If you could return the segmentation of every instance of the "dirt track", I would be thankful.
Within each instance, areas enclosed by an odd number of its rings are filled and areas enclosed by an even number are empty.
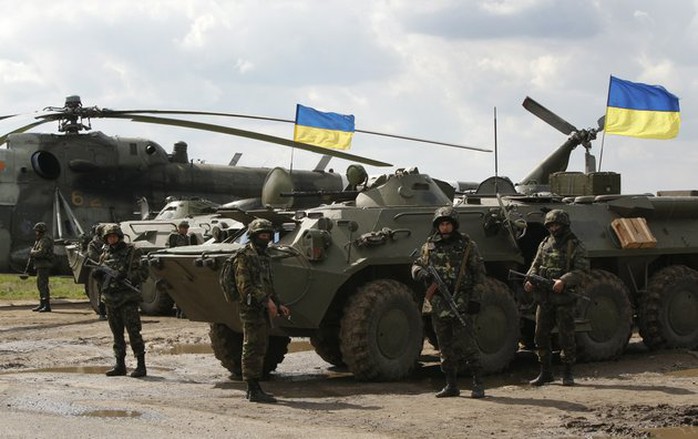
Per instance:
[[[265,387],[281,400],[278,405],[258,405],[244,401],[244,383],[229,380],[227,371],[221,367],[208,348],[208,325],[169,317],[143,317],[144,335],[147,348],[148,377],[139,380],[128,377],[108,378],[102,373],[112,365],[111,338],[107,323],[99,320],[86,303],[58,303],[49,315],[29,312],[29,304],[0,303],[0,423],[3,437],[123,437],[129,435],[144,437],[261,437],[302,438],[413,437],[519,437],[538,438],[561,437],[651,437],[681,438],[698,437],[698,353],[694,351],[647,352],[642,343],[634,337],[625,356],[620,361],[578,365],[578,385],[570,389],[557,383],[541,388],[530,388],[525,382],[536,374],[535,360],[530,353],[520,353],[508,373],[487,377],[487,397],[483,400],[469,399],[468,380],[462,379],[462,398],[435,399],[433,393],[444,384],[434,351],[425,346],[422,365],[412,379],[397,383],[358,383],[345,371],[335,370],[321,360],[302,339],[291,343],[291,352]],[[126,363],[132,368],[134,361],[129,351]]]

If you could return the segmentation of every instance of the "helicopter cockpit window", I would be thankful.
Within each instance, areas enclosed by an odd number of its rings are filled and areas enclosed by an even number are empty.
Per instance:
[[[135,143],[130,143],[129,145],[129,149],[130,155],[137,155],[137,144]]]
[[[36,151],[31,157],[31,162],[33,170],[41,177],[47,179],[54,180],[59,177],[61,169],[60,163],[56,156],[49,152],[45,151]]]

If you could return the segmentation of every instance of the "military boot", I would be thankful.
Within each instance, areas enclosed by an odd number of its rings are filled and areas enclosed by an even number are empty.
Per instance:
[[[125,358],[123,357],[116,357],[116,363],[114,367],[106,372],[106,376],[122,376],[126,375],[127,371],[126,372]]]
[[[575,384],[572,369],[572,364],[566,363],[564,365],[563,374],[562,385],[565,386],[572,386]]]
[[[44,299],[43,301],[43,305],[39,310],[38,308],[37,312],[42,313],[47,312],[51,312],[50,299]]]
[[[473,373],[473,385],[471,393],[471,398],[478,399],[485,397],[484,383],[480,372]]]
[[[131,377],[138,378],[146,376],[147,372],[144,358],[144,354],[141,354],[137,356],[137,365],[136,369],[133,370],[130,375]]]
[[[446,386],[442,390],[435,394],[436,398],[452,397],[456,397],[460,395],[460,392],[457,386],[457,371],[449,371],[445,372],[446,378]]]
[[[267,403],[275,403],[278,401],[272,395],[264,392],[259,384],[258,380],[247,380],[247,398],[250,402]]]
[[[32,309],[33,312],[37,312],[44,307],[44,303],[45,303],[44,299],[40,299],[40,304],[33,308]]]
[[[541,386],[547,383],[554,381],[554,376],[553,378],[551,363],[551,359],[548,359],[540,363],[540,371],[538,376],[534,379],[528,382],[530,385],[537,386]]]

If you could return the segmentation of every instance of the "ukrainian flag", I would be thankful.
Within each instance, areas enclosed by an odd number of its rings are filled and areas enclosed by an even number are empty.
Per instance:
[[[604,132],[610,134],[657,139],[669,139],[678,136],[680,124],[680,118],[679,99],[661,86],[630,82],[611,76],[610,81]]]
[[[344,115],[336,113],[326,112],[321,112],[312,108],[297,104],[295,125],[294,132],[294,141],[321,147],[333,148],[346,150],[350,148],[353,135],[355,128],[355,119],[353,115]]]

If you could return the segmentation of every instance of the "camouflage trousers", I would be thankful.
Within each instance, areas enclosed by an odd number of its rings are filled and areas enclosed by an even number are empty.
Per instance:
[[[439,345],[441,362],[441,368],[444,373],[453,372],[458,372],[459,365],[461,365],[465,362],[473,374],[480,372],[482,368],[480,361],[480,355],[475,337],[473,321],[473,316],[469,315],[463,316],[468,326],[463,326],[461,322],[456,318],[444,317],[438,317],[432,313],[432,323],[437,339]]]
[[[241,363],[242,363],[242,374],[243,380],[258,380],[262,378],[263,372],[263,366],[268,346],[269,331],[270,330],[265,308],[260,308],[251,312],[246,312],[244,316],[241,316],[243,325],[243,343]]]
[[[114,339],[113,350],[116,358],[124,358],[126,354],[126,346],[124,334],[124,328],[128,332],[130,344],[134,354],[137,358],[145,353],[145,347],[143,339],[140,332],[142,328],[139,311],[138,303],[134,302],[127,302],[119,306],[114,306],[106,305],[108,322]]]
[[[576,347],[574,313],[574,305],[556,306],[547,304],[542,306],[538,306],[536,312],[536,318],[535,341],[538,358],[541,363],[549,361],[552,355],[552,332],[557,324],[561,349],[561,359],[563,363],[572,364],[576,363]]]
[[[49,279],[50,267],[43,267],[39,268],[36,268],[36,283],[39,294],[41,300],[50,300]]]

